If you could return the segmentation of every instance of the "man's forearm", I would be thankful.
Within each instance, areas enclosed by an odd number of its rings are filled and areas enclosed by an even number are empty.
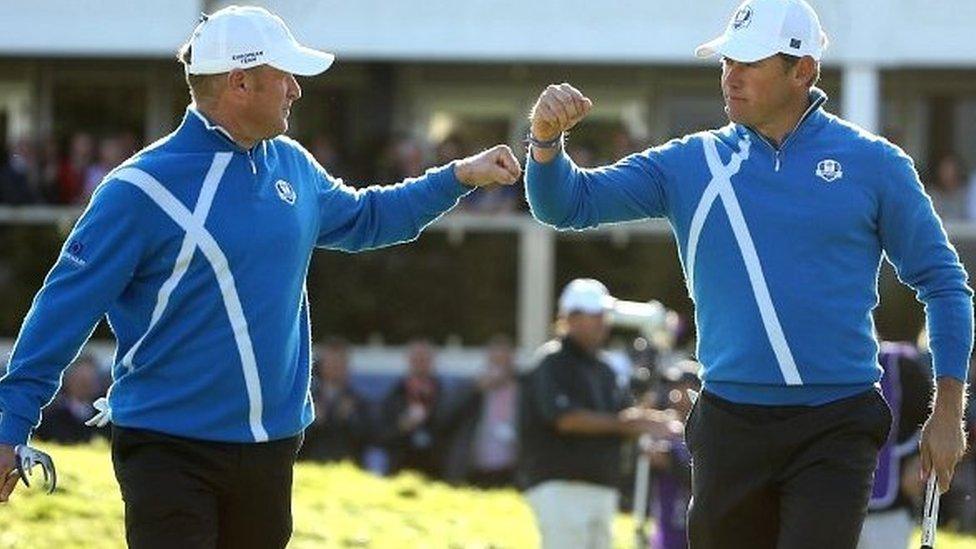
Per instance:
[[[625,435],[625,423],[615,415],[584,410],[575,410],[559,417],[556,422],[556,429],[562,433],[586,435]]]

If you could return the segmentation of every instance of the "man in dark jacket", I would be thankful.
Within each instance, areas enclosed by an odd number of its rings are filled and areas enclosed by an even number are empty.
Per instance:
[[[331,338],[325,344],[316,366],[317,375],[313,395],[316,412],[315,421],[306,429],[304,442],[298,459],[327,462],[349,460],[359,463],[364,445],[368,441],[370,421],[369,412],[366,402],[349,384],[348,357],[348,344],[340,338]]]
[[[526,487],[525,495],[536,516],[544,548],[585,547],[589,549],[609,548],[611,544],[611,525],[617,506],[624,440],[647,433],[664,434],[664,427],[647,411],[632,407],[629,395],[618,385],[614,372],[601,357],[601,349],[610,330],[606,314],[613,302],[604,284],[592,279],[576,279],[565,288],[559,300],[560,337],[542,346],[539,363],[526,380],[520,408],[520,479]]]
[[[407,354],[408,372],[394,387],[383,402],[379,431],[380,441],[389,451],[391,474],[406,469],[417,471],[432,477],[440,477],[441,465],[439,449],[446,424],[443,402],[443,383],[435,374],[434,351],[429,341],[417,339],[409,343]]]

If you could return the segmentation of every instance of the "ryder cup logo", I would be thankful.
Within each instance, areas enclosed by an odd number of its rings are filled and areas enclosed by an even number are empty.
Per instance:
[[[751,23],[752,17],[752,11],[750,6],[745,6],[736,12],[733,20],[732,27],[737,30],[747,27]]]
[[[275,184],[276,190],[281,200],[282,200],[290,205],[294,205],[296,198],[296,194],[293,188],[287,181],[279,179]]]
[[[827,182],[832,182],[839,179],[843,176],[842,166],[838,161],[830,159],[825,159],[818,163],[815,174]]]

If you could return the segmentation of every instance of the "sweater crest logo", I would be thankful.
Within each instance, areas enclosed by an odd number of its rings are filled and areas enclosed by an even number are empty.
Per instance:
[[[842,165],[837,161],[832,159],[824,159],[818,163],[815,173],[820,178],[829,183],[841,178],[843,175]]]
[[[280,179],[276,181],[275,186],[277,192],[280,199],[290,205],[294,205],[296,201],[297,196],[292,186],[286,181]]]

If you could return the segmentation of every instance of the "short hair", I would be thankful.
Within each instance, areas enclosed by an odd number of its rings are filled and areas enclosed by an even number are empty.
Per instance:
[[[216,91],[216,85],[222,74],[208,74],[202,75],[194,74],[190,74],[188,70],[191,62],[192,48],[190,41],[188,41],[181,46],[177,52],[177,58],[183,66],[185,78],[191,97],[194,102],[205,101],[212,99]]]
[[[783,60],[788,70],[796,66],[801,59],[801,57],[783,53],[776,54]],[[807,83],[808,87],[812,87],[819,82],[821,75],[821,66],[819,61],[815,60],[815,76]]]

